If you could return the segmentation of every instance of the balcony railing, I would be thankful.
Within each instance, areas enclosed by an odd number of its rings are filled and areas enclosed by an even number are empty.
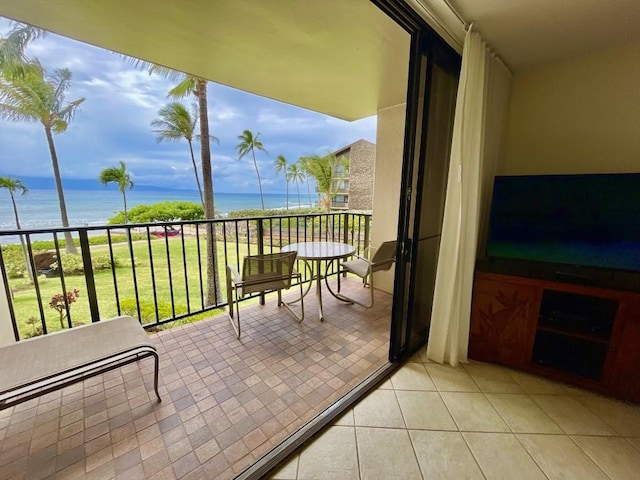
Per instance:
[[[196,315],[210,316],[212,311],[226,307],[225,280],[226,264],[233,264],[239,269],[244,255],[278,252],[283,245],[306,241],[336,241],[352,244],[361,255],[369,244],[371,215],[340,212],[333,213],[294,215],[126,225],[4,231],[0,232],[0,266],[14,334],[16,340],[119,315],[130,315],[138,318],[146,329],[159,328],[174,321],[192,321]],[[77,255],[65,255],[65,232],[71,232],[78,249]],[[207,260],[210,251],[215,260],[217,275],[207,276]],[[304,275],[303,281],[310,281],[308,269],[300,268]],[[337,275],[335,267],[330,273]],[[215,242],[208,241],[213,235]]]

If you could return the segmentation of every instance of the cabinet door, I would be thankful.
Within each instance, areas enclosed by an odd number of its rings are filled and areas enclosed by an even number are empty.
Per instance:
[[[635,301],[627,305],[626,314],[622,320],[624,325],[618,346],[615,354],[610,385],[615,395],[625,399],[640,402],[640,301]]]
[[[532,286],[484,279],[477,276],[474,286],[471,314],[469,349],[470,358],[485,361],[491,361],[516,366],[524,365],[530,363],[540,300],[540,289]]]

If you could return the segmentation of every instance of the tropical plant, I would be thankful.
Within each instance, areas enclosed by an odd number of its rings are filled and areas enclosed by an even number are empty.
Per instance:
[[[184,139],[187,141],[189,148],[196,182],[203,208],[205,204],[203,193],[199,177],[193,149],[194,132],[197,121],[197,107],[195,104],[190,111],[184,104],[178,102],[171,102],[158,111],[159,117],[151,122],[151,126],[156,129],[152,131],[157,135],[156,139],[158,143],[165,141],[175,142]]]
[[[199,117],[202,176],[202,181],[204,201],[204,211],[206,219],[215,219],[215,211],[210,142],[211,137],[209,132],[207,86],[207,79],[186,74],[158,65],[140,60],[133,59],[134,65],[147,71],[151,74],[157,74],[165,78],[179,81],[179,83],[169,91],[168,96],[175,99],[184,98],[194,94],[197,98]],[[211,247],[207,249],[207,305],[214,305],[222,296],[219,279],[217,260],[217,253],[215,229],[214,224],[207,224],[207,237]]]
[[[62,293],[54,295],[51,299],[49,304],[50,308],[51,308],[57,311],[59,315],[60,324],[60,328],[64,330],[64,320],[70,312],[71,304],[75,302],[79,297],[79,292],[76,288],[74,290],[66,292],[66,294]]]
[[[327,211],[331,211],[331,203],[337,189],[337,185],[344,177],[348,169],[348,160],[345,156],[337,157],[331,153],[324,156],[320,156],[316,154],[306,158],[306,169],[309,175],[314,177],[317,183],[318,191],[321,195],[321,204]]]
[[[28,191],[28,189],[21,180],[8,177],[0,177],[0,188],[6,188],[9,192],[13,208],[17,230],[21,229],[17,207],[15,199],[15,193],[19,192],[24,196]],[[30,281],[33,282],[33,274],[28,254],[23,235],[19,235],[21,245],[26,269],[29,276]]]
[[[34,67],[20,77],[3,75],[0,79],[0,118],[11,121],[40,122],[44,128],[51,157],[62,222],[63,227],[69,227],[69,224],[60,173],[58,158],[54,142],[53,135],[65,132],[79,106],[85,99],[81,98],[65,103],[65,96],[70,84],[72,75],[70,69],[55,69],[52,75],[47,75],[44,69],[36,63],[31,63]],[[66,248],[68,253],[75,253],[75,249],[70,232],[65,232]]]
[[[239,160],[241,159],[250,152],[251,152],[258,181],[262,209],[265,210],[260,176],[258,167],[255,156],[255,150],[262,151],[268,155],[268,152],[264,148],[262,143],[258,139],[260,134],[259,132],[254,136],[252,132],[248,130],[244,130],[242,134],[237,137],[240,142],[236,147],[239,155]]]
[[[10,31],[6,37],[0,37],[0,70],[5,78],[11,78],[22,77],[35,68],[36,70],[39,66],[37,62],[33,62],[25,56],[25,49],[30,42],[45,35],[45,31],[25,24],[17,23]]]
[[[298,163],[294,163],[289,165],[286,172],[287,182],[291,181],[295,183],[297,190],[298,203],[298,207],[301,208],[299,181],[303,181],[305,179],[305,175]]]
[[[99,180],[103,185],[107,185],[110,183],[116,183],[120,192],[123,196],[124,210],[124,224],[128,223],[127,210],[126,189],[133,189],[134,183],[126,170],[126,166],[124,162],[120,161],[120,167],[109,167],[102,170],[99,176]]]
[[[289,191],[288,187],[290,179],[289,179],[288,175],[287,162],[286,158],[282,155],[278,155],[274,163],[275,167],[276,174],[282,172],[285,174],[286,188],[286,210],[289,210]]]

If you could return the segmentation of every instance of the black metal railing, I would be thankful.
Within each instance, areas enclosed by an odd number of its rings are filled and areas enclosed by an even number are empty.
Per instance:
[[[192,322],[194,315],[209,316],[212,310],[226,307],[225,276],[226,264],[234,264],[238,270],[245,255],[277,252],[283,245],[306,241],[336,241],[352,244],[360,255],[369,246],[371,214],[337,212],[326,213],[159,223],[4,231],[0,232],[0,269],[16,340],[119,315],[130,315],[138,318],[145,328],[158,328],[167,323],[183,320]],[[64,236],[71,232],[77,254],[68,254]],[[214,275],[208,274],[208,258],[215,259]],[[305,282],[310,280],[307,268],[301,268]]]

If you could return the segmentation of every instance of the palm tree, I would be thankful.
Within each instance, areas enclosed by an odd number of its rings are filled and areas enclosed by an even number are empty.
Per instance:
[[[44,128],[52,161],[54,177],[58,196],[62,225],[67,228],[69,224],[59,168],[59,164],[54,142],[53,135],[65,132],[79,106],[85,99],[81,98],[65,103],[65,96],[70,84],[72,73],[67,68],[54,70],[53,74],[47,76],[45,70],[36,62],[30,65],[34,66],[22,76],[6,77],[0,78],[0,118],[12,121],[40,122]],[[67,253],[76,253],[76,249],[70,232],[65,232],[66,248]]]
[[[126,189],[133,189],[134,184],[130,176],[126,171],[126,166],[124,162],[120,161],[120,167],[109,167],[102,170],[99,176],[99,181],[104,185],[111,183],[116,183],[123,196],[124,210],[124,224],[128,223],[127,205],[126,194]]]
[[[16,227],[19,231],[21,228],[17,207],[15,199],[15,193],[19,192],[24,196],[28,191],[28,189],[20,179],[12,179],[9,177],[0,177],[0,188],[6,188],[9,192],[11,199],[16,223]],[[33,273],[23,236],[19,235],[24,257],[26,269],[31,282],[33,282]]]
[[[282,155],[278,155],[275,164],[275,169],[277,175],[279,173],[284,171],[286,183],[286,209],[289,210],[288,188],[289,180],[288,175],[287,162],[286,158]]]
[[[28,44],[35,39],[43,37],[46,33],[45,31],[25,24],[16,24],[6,37],[0,37],[0,70],[6,78],[24,77],[32,68],[37,68],[39,64],[30,60],[25,56],[24,52]]]
[[[152,121],[151,126],[156,128],[154,132],[157,136],[158,143],[165,141],[178,141],[183,138],[188,142],[196,183],[204,210],[205,203],[193,149],[194,132],[197,121],[197,108],[195,104],[191,111],[186,108],[181,102],[171,102],[158,111],[159,118]]]
[[[334,154],[330,153],[322,157],[316,154],[306,158],[306,167],[308,174],[314,177],[317,183],[319,193],[322,193],[321,203],[327,211],[331,211],[331,203],[332,199],[335,194],[337,181],[342,179],[348,169],[348,159],[342,156],[338,158]]]
[[[301,169],[298,163],[294,163],[289,166],[286,173],[287,181],[294,181],[296,185],[297,190],[298,202],[298,207],[301,207],[300,195],[299,186],[298,182],[305,179],[305,174]]]
[[[150,73],[157,74],[166,78],[180,82],[168,92],[168,96],[175,99],[181,99],[194,94],[197,98],[199,117],[201,155],[202,179],[205,219],[215,220],[215,211],[212,168],[211,161],[210,138],[208,116],[207,79],[179,72],[166,67],[135,59],[131,59],[133,64],[138,68],[146,70]],[[210,242],[210,248],[207,248],[207,305],[215,305],[222,296],[219,279],[217,263],[217,252],[215,228],[210,222],[207,226],[207,235]]]
[[[252,132],[248,130],[244,130],[242,134],[237,137],[241,141],[236,147],[239,155],[239,159],[241,159],[250,152],[252,153],[253,161],[257,176],[260,194],[262,210],[264,211],[265,209],[261,184],[261,180],[255,156],[255,150],[264,151],[268,156],[268,152],[264,148],[262,143],[258,139],[260,132],[254,136]]]
[[[300,157],[298,160],[299,168],[305,177],[307,186],[309,205],[311,207],[313,206],[313,202],[311,198],[310,188],[309,181],[310,177],[312,177],[310,170],[308,169],[308,165],[310,161],[309,157]]]

